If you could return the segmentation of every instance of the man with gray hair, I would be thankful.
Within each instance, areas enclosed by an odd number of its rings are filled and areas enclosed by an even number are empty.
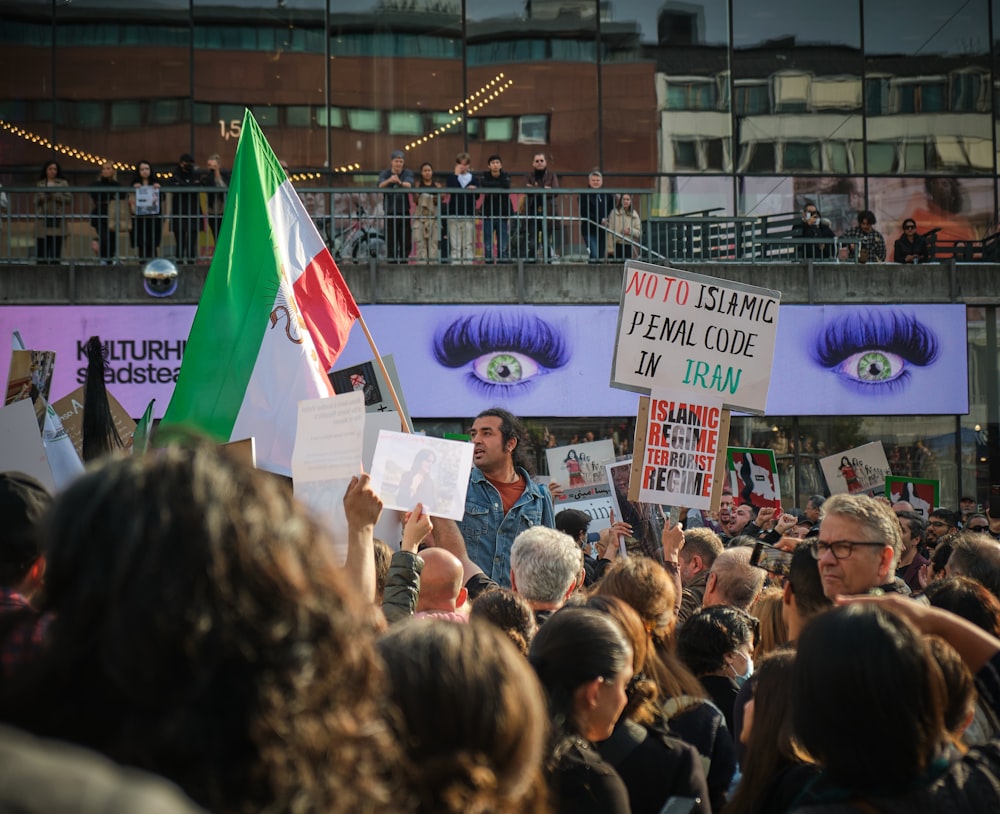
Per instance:
[[[819,535],[811,542],[811,550],[817,562],[826,596],[833,600],[839,595],[893,592],[909,595],[910,591],[905,582],[893,575],[902,550],[902,538],[899,522],[889,506],[866,495],[839,494],[826,499],[821,512]]]
[[[549,616],[564,605],[571,594],[583,581],[583,553],[571,537],[565,533],[543,526],[536,526],[522,532],[515,538],[510,555],[511,568],[510,575],[512,589],[523,597],[533,609],[537,622],[540,626]]]
[[[724,550],[716,558],[710,570],[706,584],[702,607],[706,608],[716,605],[729,605],[748,611],[753,602],[762,590],[766,572],[750,564],[752,547],[742,545]]]
[[[705,527],[684,530],[684,545],[679,554],[680,575],[683,588],[681,604],[678,614],[678,623],[683,623],[688,617],[701,608],[710,571],[717,558],[724,550],[722,540],[716,533]]]

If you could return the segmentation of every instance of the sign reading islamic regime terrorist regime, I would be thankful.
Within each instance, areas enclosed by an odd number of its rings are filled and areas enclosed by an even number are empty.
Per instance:
[[[727,408],[763,414],[765,408],[776,338],[780,296],[779,292],[641,262],[626,261],[611,376],[611,386],[646,394],[657,388],[720,397]]]

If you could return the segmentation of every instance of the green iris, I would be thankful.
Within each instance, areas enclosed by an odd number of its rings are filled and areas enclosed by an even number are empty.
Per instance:
[[[857,362],[857,375],[859,380],[871,382],[883,381],[893,377],[892,363],[884,353],[872,351],[863,354]]]
[[[493,357],[487,366],[486,373],[490,381],[506,383],[520,381],[522,377],[522,368],[518,359],[513,355],[500,353]]]

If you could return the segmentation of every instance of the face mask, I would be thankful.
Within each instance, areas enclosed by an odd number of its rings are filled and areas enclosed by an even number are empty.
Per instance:
[[[738,686],[742,687],[750,678],[753,674],[754,668],[752,657],[746,655],[746,671],[741,675],[737,675],[731,664],[730,667],[734,674],[734,679]]]

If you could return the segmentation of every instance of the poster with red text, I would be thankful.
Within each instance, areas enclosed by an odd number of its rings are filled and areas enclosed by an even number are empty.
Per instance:
[[[665,390],[653,390],[650,397],[649,412],[641,467],[640,502],[700,509],[710,509],[715,466],[720,447],[720,424],[723,400],[701,396],[693,400],[688,393]]]

